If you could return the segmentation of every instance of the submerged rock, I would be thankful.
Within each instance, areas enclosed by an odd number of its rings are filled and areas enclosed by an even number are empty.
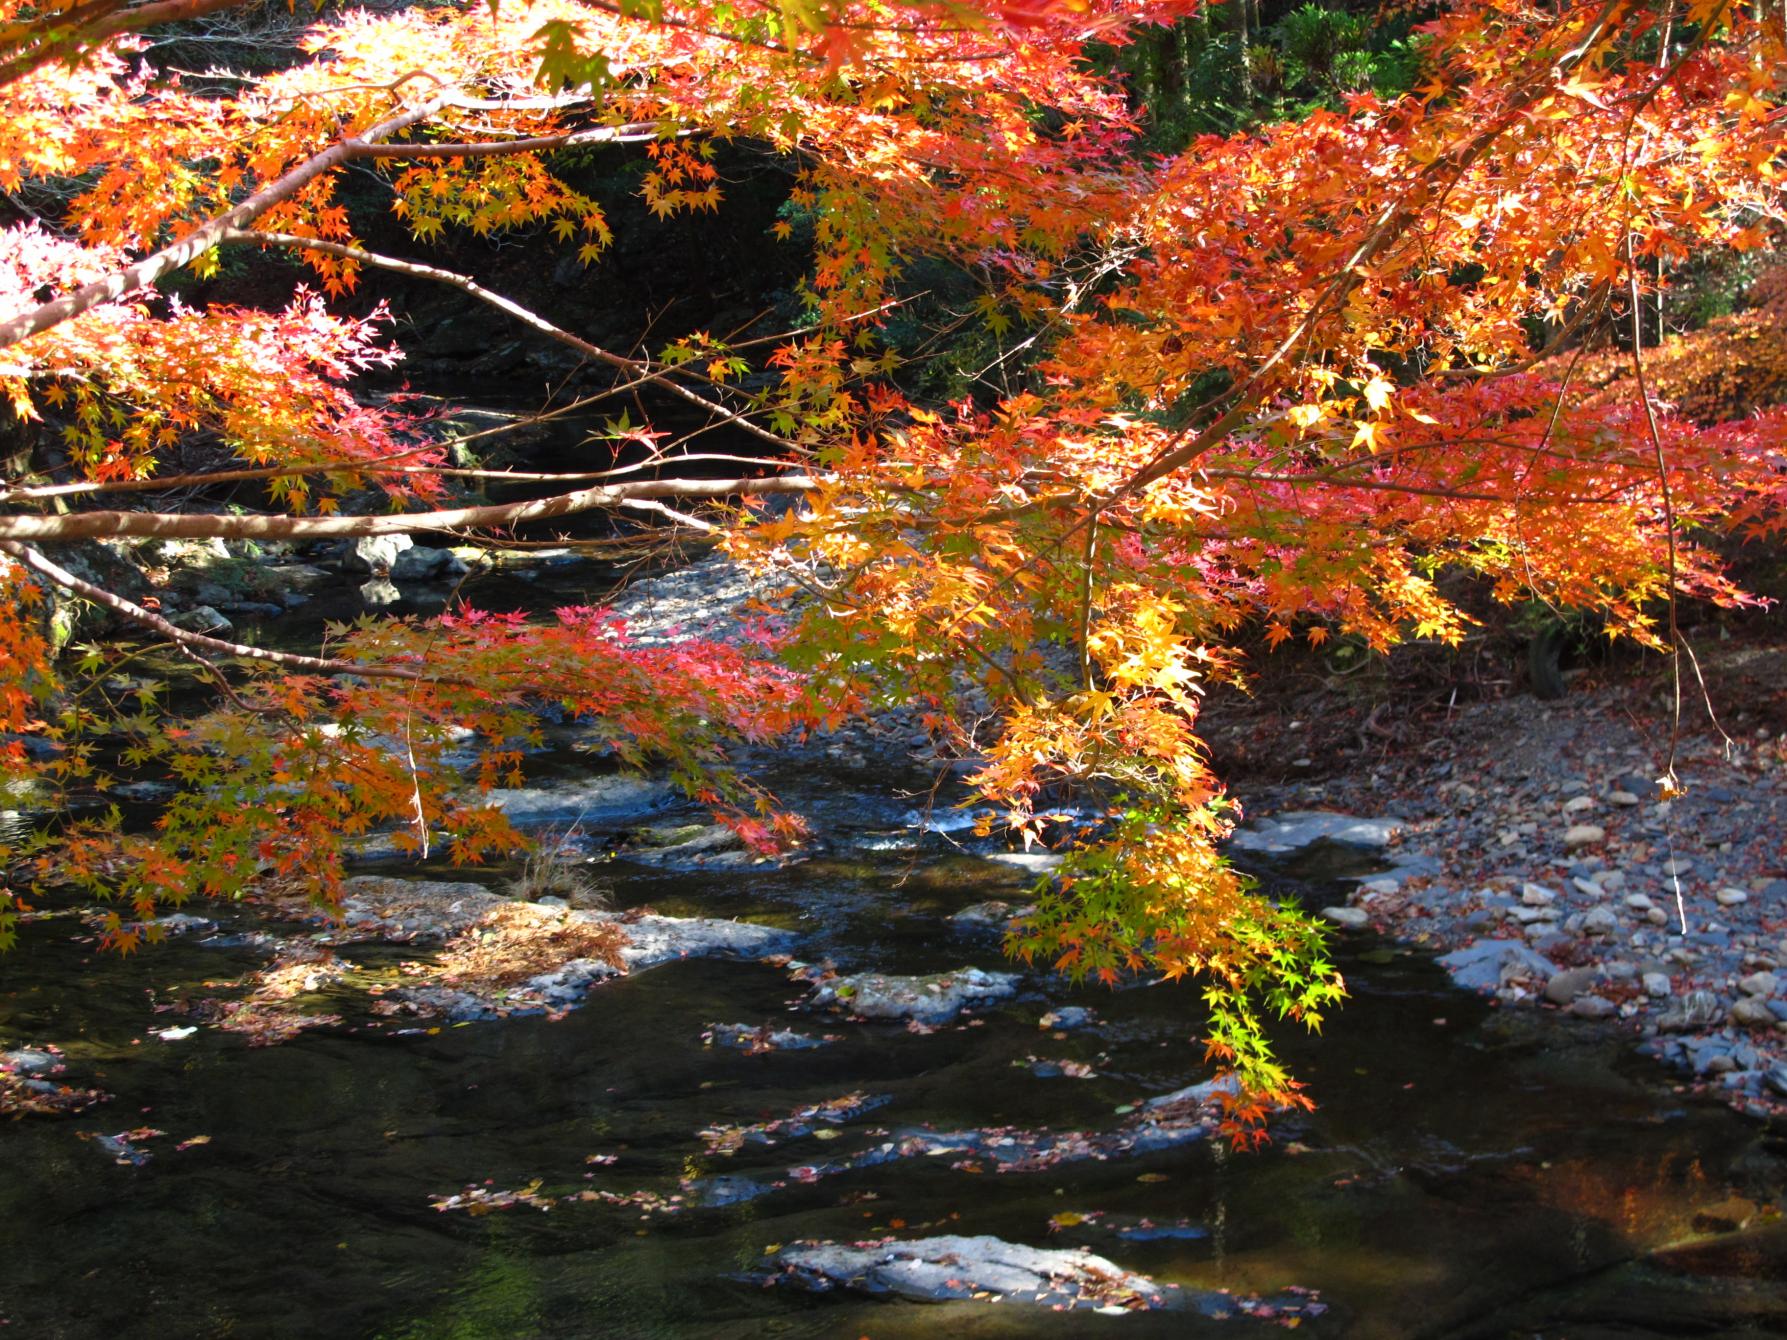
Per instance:
[[[988,972],[975,968],[964,968],[956,971],[925,976],[894,976],[870,972],[818,982],[808,1003],[815,1007],[829,1007],[866,1019],[905,1019],[932,1026],[952,1021],[966,1009],[997,1003],[1016,994],[1020,979],[1016,974]]]
[[[1056,1308],[1094,1308],[1116,1312],[1185,1306],[1178,1288],[1158,1285],[1084,1249],[1044,1249],[1009,1243],[992,1236],[948,1236],[847,1245],[822,1242],[794,1243],[775,1254],[764,1283],[783,1283],[818,1292],[844,1288],[873,1295],[890,1295],[921,1301],[966,1300],[1027,1302]]]
[[[703,1034],[703,1041],[708,1045],[729,1050],[740,1050],[751,1056],[773,1052],[817,1049],[842,1040],[841,1034],[816,1036],[786,1029],[776,1029],[769,1025],[754,1026],[743,1024],[710,1023]]]
[[[1557,972],[1556,965],[1520,941],[1487,938],[1442,956],[1437,960],[1450,974],[1457,985],[1475,991],[1494,991],[1513,978],[1530,978],[1548,982]]]
[[[1378,849],[1386,847],[1403,824],[1396,818],[1367,818],[1324,811],[1292,811],[1264,819],[1236,831],[1228,844],[1233,850],[1258,854],[1284,855],[1326,841],[1342,845]]]
[[[486,806],[499,808],[513,825],[562,824],[612,824],[618,821],[640,817],[671,803],[677,794],[668,781],[625,774],[611,774],[548,786],[492,789],[481,798]]]

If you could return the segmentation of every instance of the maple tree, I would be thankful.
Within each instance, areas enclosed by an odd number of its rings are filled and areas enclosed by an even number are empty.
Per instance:
[[[1342,986],[1310,919],[1261,895],[1218,855],[1235,813],[1196,738],[1201,693],[1242,673],[1233,635],[1262,622],[1269,640],[1458,638],[1468,621],[1435,583],[1440,571],[1474,572],[1496,593],[1600,610],[1609,632],[1673,651],[1675,593],[1743,601],[1700,537],[1780,531],[1787,481],[1780,407],[1674,405],[1647,372],[1642,312],[1690,257],[1774,247],[1780,224],[1782,16],[1710,0],[1462,0],[1408,12],[1412,91],[1396,96],[1348,88],[1316,19],[1300,39],[1321,101],[1298,118],[1144,155],[1120,84],[1098,75],[1086,52],[1196,14],[1195,1],[624,5],[572,0],[335,12],[308,26],[289,62],[218,88],[149,63],[136,33],[225,7],[223,0],[5,4],[0,37],[0,188],[56,183],[64,201],[50,219],[11,224],[0,277],[0,379],[21,422],[55,424],[69,461],[60,479],[17,471],[0,483],[6,763],[63,786],[103,778],[95,736],[125,737],[124,764],[161,763],[183,783],[154,832],[74,822],[14,853],[16,867],[149,912],[195,893],[231,895],[274,872],[331,895],[344,838],[396,823],[420,843],[443,830],[459,860],[512,851],[522,839],[477,793],[514,774],[541,699],[607,722],[625,760],[659,758],[757,844],[796,840],[799,824],[725,764],[727,742],[806,729],[885,701],[921,701],[941,745],[983,760],[971,783],[1025,841],[1050,838],[1047,800],[1068,785],[1111,799],[1110,821],[1076,840],[1010,949],[1076,975],[1198,975],[1212,1014],[1210,1048],[1248,1083],[1241,1118],[1299,1096],[1264,1034],[1272,1014],[1316,1026]],[[315,657],[269,652],[186,631],[57,563],[54,544],[97,537],[327,538],[428,531],[476,533],[601,507],[636,508],[702,531],[811,596],[769,646],[638,646],[602,611],[367,622]],[[571,148],[632,145],[654,215],[723,209],[717,145],[750,145],[792,165],[791,208],[812,220],[804,327],[774,342],[690,336],[648,353],[607,350],[459,271],[365,245],[341,197],[344,172],[370,168],[419,249],[453,231],[510,232],[593,259],[612,241],[607,211],[554,166]],[[462,505],[444,447],[395,407],[354,398],[353,377],[394,359],[381,312],[351,320],[330,306],[380,271],[443,284],[612,371],[616,394],[648,385],[751,444],[759,459],[732,479],[595,471],[537,502]],[[968,269],[1007,376],[999,398],[926,405],[903,395],[883,324],[926,257]],[[221,692],[195,719],[107,701],[104,657],[57,660],[40,613],[51,587],[93,600],[205,662]],[[262,480],[277,507],[253,513],[90,508],[168,486],[171,448],[201,431],[228,446],[231,478]],[[282,311],[183,303],[155,285],[185,268],[214,276],[224,251],[299,255],[315,277]],[[365,485],[385,491],[387,512],[347,516],[339,500]],[[482,750],[468,780],[445,750],[467,728]],[[803,501],[771,518],[743,504],[777,492]]]

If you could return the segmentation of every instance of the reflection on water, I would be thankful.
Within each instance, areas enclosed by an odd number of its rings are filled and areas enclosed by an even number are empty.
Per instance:
[[[1026,1173],[973,1172],[945,1158],[910,1159],[782,1188],[740,1205],[660,1212],[688,1176],[780,1178],[793,1166],[848,1157],[909,1126],[1109,1129],[1122,1108],[1199,1078],[1196,993],[1179,987],[1035,994],[968,1026],[925,1035],[790,1016],[799,989],[769,964],[681,963],[605,987],[565,1020],[523,1019],[403,1036],[347,995],[329,1005],[350,1024],[260,1050],[211,1029],[174,1043],[154,1036],[176,1018],[153,1007],[259,963],[253,952],[176,943],[126,960],[95,958],[68,918],[35,922],[0,968],[0,1041],[62,1044],[74,1079],[110,1088],[115,1101],[74,1120],[13,1123],[0,1132],[0,1312],[16,1335],[486,1337],[860,1337],[1190,1336],[1257,1328],[1159,1314],[1112,1318],[973,1304],[923,1306],[788,1294],[739,1281],[777,1245],[794,1240],[988,1233],[1027,1243],[1085,1246],[1154,1279],[1243,1291],[1318,1288],[1331,1309],[1303,1330],[1344,1336],[1521,1335],[1779,1334],[1787,1329],[1786,1251],[1771,1218],[1783,1179],[1779,1151],[1758,1127],[1674,1092],[1670,1079],[1591,1026],[1498,1009],[1453,991],[1425,958],[1400,951],[1346,964],[1355,997],[1315,1041],[1286,1032],[1283,1045],[1321,1108],[1282,1125],[1267,1151],[1240,1155],[1207,1145]],[[930,840],[929,857],[861,851],[786,869],[690,876],[612,866],[616,901],[793,924],[845,965],[909,972],[1001,963],[990,939],[951,932],[940,917],[985,897],[1021,898],[1018,875]],[[764,1122],[855,1090],[889,1099],[870,1113],[774,1144],[710,1154],[702,1129]],[[843,1033],[818,1050],[752,1055],[702,1044],[715,1020]],[[521,1188],[537,1179],[556,1204],[474,1216],[429,1208],[466,1187]],[[144,1167],[118,1167],[77,1133],[160,1129]],[[825,803],[866,830],[898,828],[903,801],[832,791]],[[1097,1008],[1097,1028],[1051,1035],[1036,1019],[1067,999]],[[1097,1078],[1038,1077],[1034,1059],[1081,1062]],[[652,1197],[633,1204],[567,1199],[582,1189]],[[1138,1222],[1175,1229],[1124,1235]]]

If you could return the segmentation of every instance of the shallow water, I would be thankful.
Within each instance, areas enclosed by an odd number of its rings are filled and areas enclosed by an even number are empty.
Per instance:
[[[1312,1116],[1282,1119],[1266,1151],[1238,1155],[1214,1146],[1005,1175],[950,1166],[955,1158],[905,1160],[786,1186],[741,1203],[665,1214],[592,1202],[473,1215],[430,1207],[468,1186],[681,1194],[685,1177],[784,1179],[790,1167],[849,1156],[908,1126],[1106,1129],[1122,1108],[1200,1078],[1196,993],[1173,985],[1075,992],[1037,976],[1028,995],[971,1023],[928,1035],[789,1012],[802,990],[773,965],[684,961],[603,986],[563,1020],[517,1019],[402,1035],[345,993],[330,1004],[347,1022],[265,1049],[212,1029],[169,1043],[152,1032],[184,1021],[153,1006],[256,966],[254,951],[175,942],[125,960],[95,956],[76,921],[33,922],[0,968],[0,1045],[56,1043],[68,1052],[70,1082],[100,1084],[116,1097],[76,1118],[23,1120],[0,1129],[0,1316],[24,1336],[705,1337],[1162,1336],[1257,1332],[1264,1323],[1160,1314],[1112,1317],[979,1303],[924,1305],[766,1289],[743,1278],[775,1245],[796,1240],[990,1233],[1021,1243],[1086,1246],[1158,1281],[1247,1292],[1312,1287],[1329,1309],[1301,1329],[1331,1336],[1774,1334],[1787,1333],[1787,1253],[1772,1227],[1721,1236],[1734,1197],[1770,1205],[1783,1187],[1782,1151],[1763,1129],[1676,1090],[1672,1079],[1599,1026],[1499,1009],[1453,989],[1425,955],[1351,940],[1344,963],[1354,996],[1319,1041],[1284,1032],[1283,1046],[1320,1106]],[[991,937],[956,933],[942,917],[971,901],[1022,897],[1021,876],[942,840],[899,833],[908,800],[853,778],[812,789],[835,850],[789,869],[675,875],[616,862],[604,869],[618,905],[763,919],[807,933],[802,955],[897,972],[1005,966]],[[818,1134],[725,1157],[704,1152],[703,1127],[765,1121],[855,1091],[888,1098],[883,1108]],[[774,1024],[844,1039],[820,1050],[752,1056],[702,1045],[712,1022]],[[146,1125],[168,1133],[142,1142],[150,1162],[122,1167],[81,1136]],[[1099,1026],[1056,1038],[1036,1027],[1044,1010],[1068,1001],[1095,1008]],[[1098,1078],[1037,1077],[1027,1059],[1082,1061]],[[1130,1217],[1177,1227],[1141,1242],[1098,1226]]]

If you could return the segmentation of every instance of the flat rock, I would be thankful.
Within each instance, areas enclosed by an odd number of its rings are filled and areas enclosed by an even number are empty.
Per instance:
[[[1320,916],[1344,930],[1353,931],[1366,930],[1369,925],[1369,915],[1364,909],[1345,906],[1332,906],[1321,909]]]
[[[808,1002],[811,1006],[837,1009],[864,1019],[905,1019],[932,1025],[950,1022],[966,1009],[993,1004],[1015,995],[1020,979],[1016,974],[985,971],[969,967],[952,972],[920,976],[896,976],[877,973],[863,973],[817,983]]]
[[[1044,1249],[1009,1243],[993,1236],[949,1236],[856,1244],[805,1242],[785,1247],[772,1259],[769,1280],[819,1292],[843,1288],[872,1295],[900,1297],[920,1301],[969,1300],[1023,1302],[1059,1309],[1092,1308],[1125,1311],[1185,1306],[1176,1287],[1158,1285],[1084,1249]]]
[[[1493,991],[1512,978],[1533,978],[1549,981],[1557,971],[1556,965],[1519,940],[1485,939],[1442,956],[1438,960],[1460,987],[1480,991]]]
[[[349,930],[359,936],[405,940],[444,939],[465,930],[503,900],[481,884],[370,875],[352,877],[343,881],[341,911]]]
[[[1229,845],[1235,851],[1280,855],[1298,851],[1320,841],[1372,849],[1383,849],[1402,826],[1402,820],[1394,818],[1367,818],[1325,811],[1291,811],[1254,822],[1234,832]]]
[[[667,781],[624,774],[611,774],[548,786],[492,789],[480,798],[485,807],[500,808],[511,823],[519,825],[556,824],[612,824],[617,821],[643,816],[672,803],[677,793]]]
[[[1566,849],[1571,850],[1597,845],[1606,840],[1606,830],[1598,824],[1577,824],[1571,826],[1566,830],[1563,841]]]

